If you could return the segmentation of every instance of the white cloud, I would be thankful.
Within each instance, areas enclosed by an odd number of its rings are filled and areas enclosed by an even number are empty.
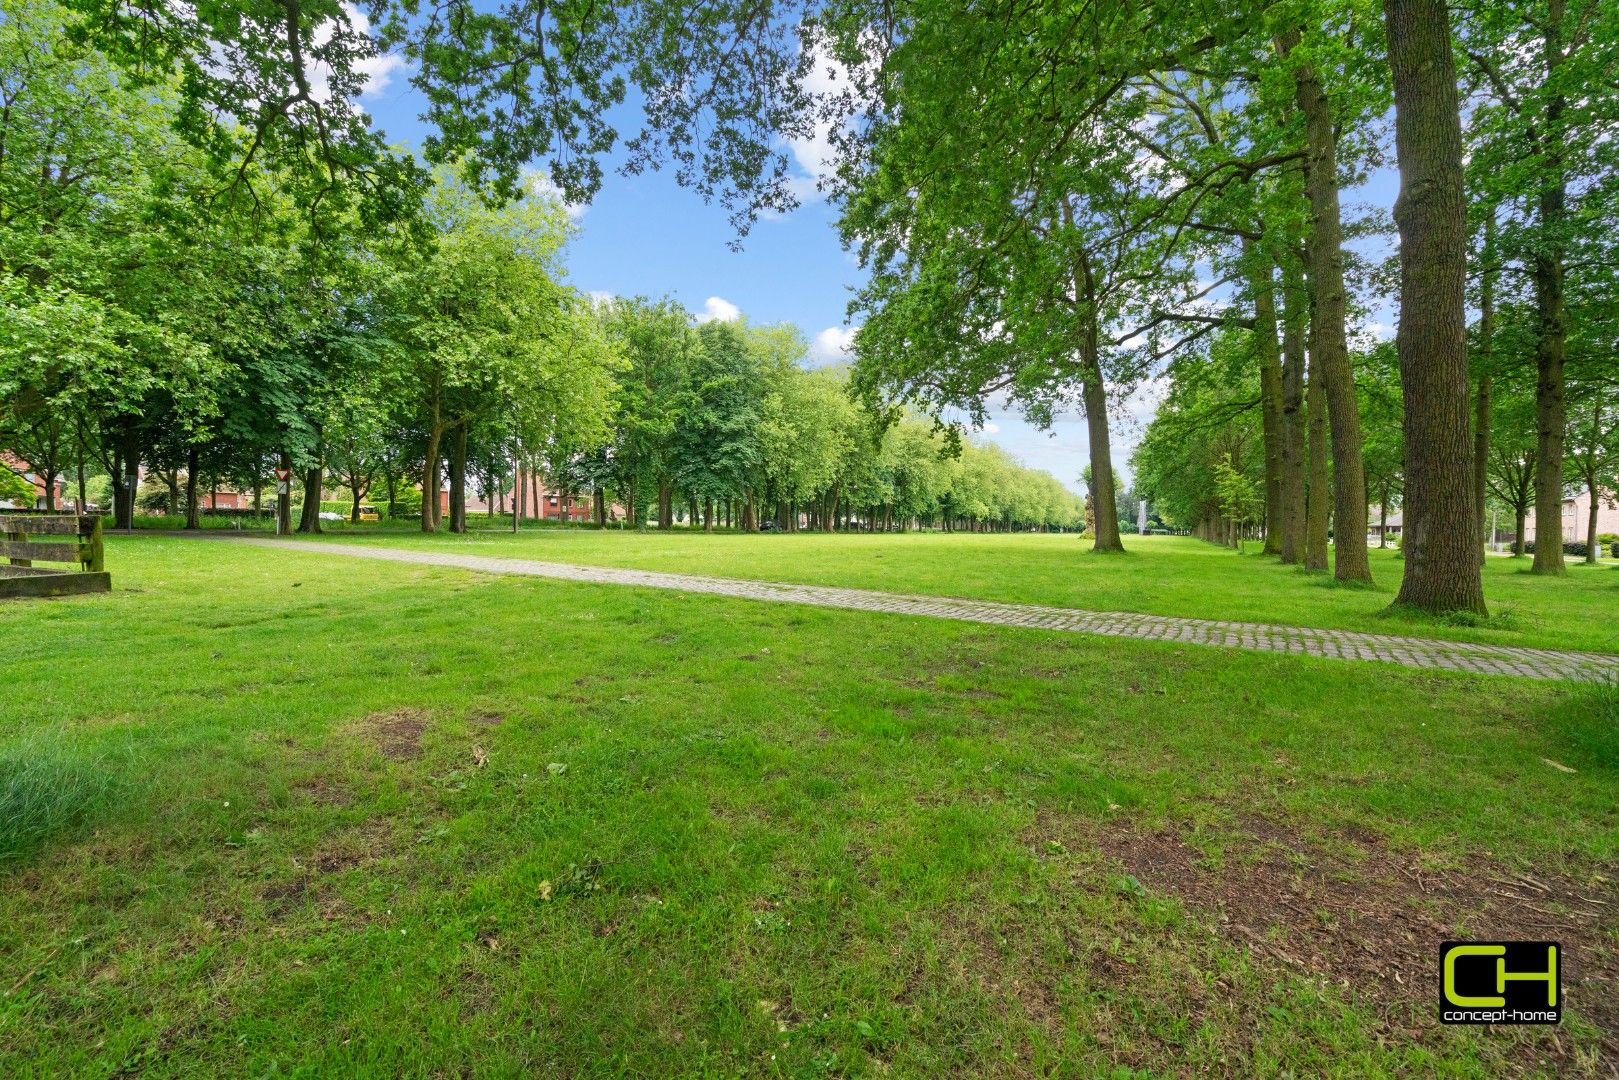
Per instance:
[[[734,304],[718,296],[711,296],[705,300],[703,312],[696,315],[696,322],[703,323],[714,321],[727,322],[736,321],[741,315],[740,309]]]
[[[526,167],[523,171],[530,194],[539,199],[553,199],[562,203],[565,211],[570,219],[576,220],[586,212],[588,206],[584,204],[564,202],[561,188],[552,181],[548,174],[533,167]]]
[[[610,291],[604,290],[591,290],[587,294],[592,303],[597,306],[604,305],[615,299],[615,294]]]
[[[852,359],[854,343],[859,327],[844,328],[834,326],[825,329],[816,334],[811,344],[810,359],[817,366]]]
[[[405,67],[405,57],[392,53],[380,53],[374,56],[362,59],[355,64],[355,70],[366,76],[366,83],[361,93],[361,97],[379,94],[389,86],[395,74]],[[370,37],[370,23],[366,14],[353,4],[346,0],[341,6],[352,27],[360,34]]]
[[[1364,331],[1378,341],[1388,341],[1393,339],[1395,335],[1395,327],[1380,321],[1371,321],[1366,326]]]
[[[374,55],[362,57],[354,61],[354,70],[365,78],[360,93],[361,98],[374,96],[386,90],[396,74],[405,68],[405,58],[398,54],[380,52]],[[322,103],[329,101],[331,68],[323,63],[317,62],[310,65],[307,73],[312,95]],[[367,15],[351,2],[345,1],[339,6],[344,19],[353,33],[364,38],[371,38],[371,27]],[[315,28],[311,41],[317,49],[329,43],[336,31],[335,20],[328,20]]]
[[[832,143],[833,125],[825,121],[817,121],[812,135],[793,137],[786,140],[793,157],[803,174],[789,177],[789,185],[794,194],[805,204],[820,199],[818,184],[832,176],[835,170],[836,153]],[[825,52],[824,48],[816,45],[811,54],[811,67],[804,81],[804,88],[817,97],[830,97],[846,91],[849,85],[849,70]]]
[[[976,429],[985,435],[993,435],[998,433],[1002,430],[999,424],[992,422],[985,422]]]

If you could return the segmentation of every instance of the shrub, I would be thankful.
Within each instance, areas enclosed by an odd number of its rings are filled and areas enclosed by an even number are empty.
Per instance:
[[[1569,541],[1562,544],[1564,554],[1569,555],[1583,557],[1587,554],[1588,546],[1584,541]],[[1535,541],[1526,541],[1522,547],[1526,554],[1535,554]]]
[[[0,868],[29,855],[53,836],[77,828],[91,820],[109,800],[112,780],[100,767],[58,746],[34,740],[0,750]]]

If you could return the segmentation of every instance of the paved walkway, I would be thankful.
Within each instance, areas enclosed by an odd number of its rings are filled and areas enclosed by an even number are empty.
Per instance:
[[[536,576],[591,583],[638,586],[776,602],[930,617],[973,622],[1364,661],[1380,661],[1414,667],[1547,679],[1619,682],[1619,656],[1468,643],[1343,631],[1114,612],[1103,612],[810,585],[756,581],[353,544],[241,538],[234,542],[305,552],[459,568],[490,573]]]

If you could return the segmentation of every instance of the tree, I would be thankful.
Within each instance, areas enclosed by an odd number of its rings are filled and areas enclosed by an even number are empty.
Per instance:
[[[573,332],[564,315],[568,296],[556,282],[560,249],[568,231],[566,213],[556,200],[530,197],[495,209],[446,170],[440,169],[424,210],[437,239],[423,251],[406,248],[395,255],[402,265],[386,282],[383,303],[388,337],[397,345],[388,389],[412,401],[426,436],[421,482],[424,495],[420,527],[427,532],[436,531],[446,435],[453,435],[451,476],[464,482],[465,440],[469,426],[498,411],[528,386],[527,377],[537,357]]]
[[[1613,204],[1619,196],[1619,97],[1607,89],[1619,57],[1619,10],[1598,0],[1514,0],[1510,3],[1464,5],[1460,11],[1458,43],[1478,84],[1480,99],[1470,113],[1470,167],[1484,202],[1501,209],[1500,251],[1528,276],[1535,319],[1532,365],[1536,373],[1535,573],[1560,574],[1564,569],[1561,539],[1570,296],[1588,290],[1596,279],[1611,280],[1614,253]]]
[[[1396,602],[1436,613],[1463,611],[1483,614],[1486,610],[1476,549],[1477,510],[1474,493],[1465,304],[1467,237],[1459,108],[1448,12],[1443,0],[1384,0],[1396,109],[1396,140],[1402,186],[1394,209],[1401,240],[1400,316],[1397,340],[1405,397],[1406,493],[1402,549],[1405,569]]]

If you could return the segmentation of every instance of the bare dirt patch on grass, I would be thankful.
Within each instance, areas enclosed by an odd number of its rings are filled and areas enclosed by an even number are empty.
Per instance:
[[[405,761],[417,759],[421,753],[421,739],[431,715],[425,709],[401,708],[370,714],[358,722],[357,728],[375,744],[384,757],[392,761]]]
[[[1438,945],[1445,940],[1557,940],[1562,946],[1565,1003],[1601,1031],[1604,1058],[1619,1058],[1619,1007],[1610,990],[1619,983],[1619,958],[1612,943],[1619,928],[1619,890],[1611,867],[1574,877],[1517,872],[1482,861],[1459,870],[1425,869],[1414,856],[1391,851],[1370,833],[1352,836],[1360,858],[1329,852],[1283,825],[1250,817],[1216,864],[1175,832],[1147,832],[1123,821],[1094,831],[1089,840],[1150,892],[1169,893],[1212,922],[1219,934],[1273,965],[1338,985],[1351,995],[1373,1002],[1387,1023],[1420,1029],[1435,1026]],[[1544,1051],[1560,1055],[1563,1041],[1553,1036]]]

